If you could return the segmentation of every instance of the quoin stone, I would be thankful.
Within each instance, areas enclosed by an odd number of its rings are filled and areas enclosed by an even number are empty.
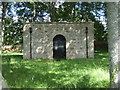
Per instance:
[[[74,23],[62,23],[56,22],[58,23],[53,22],[51,23],[29,23],[24,26],[23,35],[23,58],[26,59],[54,59],[54,56],[57,51],[59,49],[59,53],[62,54],[63,52],[64,51],[65,53],[65,59],[83,58],[94,58],[94,23],[90,22]],[[65,38],[64,39],[64,44],[62,44],[62,39],[59,39],[61,37]],[[61,47],[64,47],[64,50],[61,50],[63,49],[60,50]],[[58,41],[54,38],[57,37],[58,35]],[[53,40],[55,39],[56,41]],[[56,52],[55,51],[53,50],[56,50]],[[57,48],[56,47],[57,45]]]

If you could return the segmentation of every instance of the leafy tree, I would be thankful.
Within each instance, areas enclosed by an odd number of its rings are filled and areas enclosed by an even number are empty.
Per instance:
[[[91,21],[95,22],[95,29],[96,27],[95,33],[96,31],[95,37],[96,41],[99,41],[106,40],[106,33],[103,26],[100,22],[100,17],[102,14],[100,12],[106,13],[106,7],[105,3],[97,2],[98,3],[93,2],[87,3],[89,2],[81,2],[83,3],[77,2],[65,2],[59,5],[59,7],[56,7],[56,3],[54,2],[16,2],[12,3],[6,3],[8,4],[6,8],[6,12],[5,27],[6,30],[4,32],[4,44],[17,44],[22,43],[22,30],[25,23],[30,22],[82,22]],[[18,18],[18,20],[16,21],[14,20],[14,16],[17,16]],[[103,16],[107,17],[106,16],[106,14],[103,14]],[[45,20],[46,15],[48,18],[46,19]],[[14,12],[16,14],[13,14],[13,10]],[[49,21],[48,17],[49,18],[51,19]],[[11,9],[15,8],[14,9],[14,10]],[[102,39],[101,37],[102,34]],[[98,35],[99,34],[101,35]]]

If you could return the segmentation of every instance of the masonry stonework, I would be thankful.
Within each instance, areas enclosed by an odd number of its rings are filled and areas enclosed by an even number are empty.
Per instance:
[[[56,35],[60,35],[59,34],[64,36],[66,40],[66,59],[81,58],[94,58],[94,24],[91,22],[87,22],[85,23],[33,23],[27,24],[24,26],[23,39],[23,53],[24,51],[23,58],[26,59],[53,59],[53,39]],[[86,35],[86,29],[88,29],[88,33]],[[31,33],[30,31],[31,29]]]

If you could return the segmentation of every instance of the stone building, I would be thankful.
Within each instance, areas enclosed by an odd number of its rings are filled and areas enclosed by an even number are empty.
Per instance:
[[[27,24],[24,26],[23,35],[23,53],[24,51],[23,58],[26,59],[57,59],[57,60],[61,59],[65,59],[82,58],[94,58],[94,23],[90,22],[85,22],[83,23],[31,23]]]

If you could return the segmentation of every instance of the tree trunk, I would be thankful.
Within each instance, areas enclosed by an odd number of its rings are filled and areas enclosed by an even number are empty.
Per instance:
[[[0,25],[0,53],[2,53],[2,15],[0,15],[0,22],[1,20]],[[2,8],[2,3],[0,3],[0,8]],[[0,62],[1,64],[1,59]],[[0,68],[1,70],[1,66]]]
[[[36,6],[34,1],[33,6],[33,18],[32,22],[36,22]]]
[[[75,7],[76,3],[73,3],[73,11],[72,9],[73,13],[72,16],[73,14],[72,18],[72,22],[75,22],[76,12],[75,8],[76,9]]]
[[[120,0],[118,3],[118,66],[119,70],[118,77],[118,86],[120,90]]]
[[[2,8],[2,15],[0,15],[1,16],[0,19],[1,23],[0,21],[0,55],[2,53],[2,49],[3,35],[3,29],[6,29],[4,28],[5,22],[4,18],[5,16],[6,8],[5,7],[5,3],[1,2],[0,4],[0,8]],[[6,82],[5,82],[3,77],[2,76],[2,67],[0,67],[0,90],[3,88],[8,88],[8,86]],[[1,63],[2,65],[2,60],[0,56],[0,66],[2,66]]]
[[[56,20],[56,16],[55,18],[56,13],[55,8],[55,2],[50,2],[49,6],[50,8],[49,7],[50,14],[51,22],[55,22]]]
[[[120,60],[120,56],[118,59],[118,50],[120,47],[120,45],[118,48],[118,30],[119,32],[118,23],[118,2],[111,2],[107,3],[107,10],[108,24],[108,41],[109,53],[110,67],[110,82],[111,88],[120,88],[120,80],[118,80],[120,76],[120,75],[117,74],[120,72],[119,64],[117,63],[120,63],[119,60]]]
[[[3,39],[5,28],[5,21],[6,11],[7,3],[6,2],[2,2],[2,43],[3,41],[4,37]]]

